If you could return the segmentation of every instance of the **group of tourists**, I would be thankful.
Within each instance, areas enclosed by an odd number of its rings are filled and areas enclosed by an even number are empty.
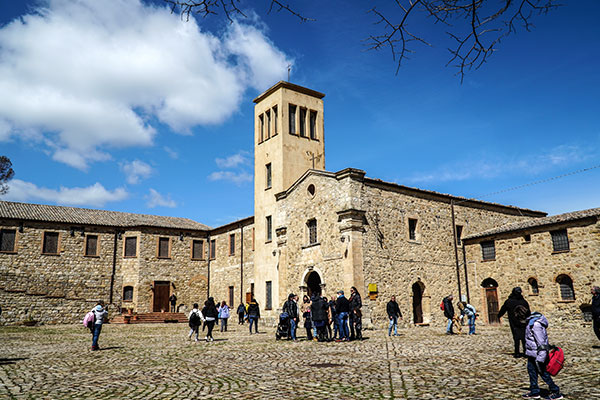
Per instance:
[[[456,316],[453,304],[453,296],[449,295],[442,300],[440,307],[448,321],[447,320],[446,334],[451,335],[455,334],[453,329],[455,326],[457,330],[462,331],[462,324],[466,316],[469,329],[468,335],[475,335],[475,324],[477,313],[474,306],[464,301],[458,302],[457,306],[460,313]]]

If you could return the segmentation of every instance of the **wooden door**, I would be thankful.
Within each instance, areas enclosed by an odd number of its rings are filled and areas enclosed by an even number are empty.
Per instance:
[[[171,282],[165,281],[154,281],[154,287],[153,310],[155,312],[159,312],[163,311],[168,312],[169,310],[170,283]]]
[[[487,305],[488,317],[488,322],[491,324],[496,324],[500,322],[498,316],[499,306],[498,302],[497,289],[495,288],[485,288]]]

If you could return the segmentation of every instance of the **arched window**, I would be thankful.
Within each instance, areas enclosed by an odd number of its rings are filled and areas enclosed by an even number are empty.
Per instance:
[[[559,284],[561,300],[575,300],[575,298],[572,279],[568,276],[563,274],[557,277],[556,282]]]
[[[530,286],[532,296],[533,295],[538,295],[539,293],[539,288],[537,279],[536,279],[532,277],[528,279],[528,282]]]
[[[133,299],[133,287],[131,286],[125,286],[123,289],[123,301],[132,301]]]

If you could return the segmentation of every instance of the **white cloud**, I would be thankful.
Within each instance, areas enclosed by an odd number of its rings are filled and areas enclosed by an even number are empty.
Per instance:
[[[152,145],[156,130],[151,122],[154,118],[179,132],[185,133],[194,125],[221,123],[237,110],[244,91],[250,87],[261,90],[285,76],[286,56],[272,44],[258,27],[231,23],[220,37],[200,30],[195,20],[183,21],[166,6],[145,5],[139,0],[46,0],[36,13],[23,16],[0,28],[0,122],[0,140],[7,140],[11,135],[26,140],[43,138],[54,159],[80,169],[86,169],[91,162],[109,159],[108,149]]]
[[[81,188],[79,187],[69,188],[61,186],[58,190],[40,187],[32,183],[23,181],[15,178],[8,183],[9,191],[2,199],[7,200],[24,202],[37,201],[43,201],[62,205],[77,206],[90,206],[101,207],[110,202],[116,202],[126,199],[129,195],[124,188],[118,188],[112,191],[106,189],[99,183],[86,187]]]
[[[252,181],[253,177],[251,174],[245,171],[234,172],[230,171],[217,171],[212,173],[208,176],[209,180],[216,181],[221,180],[234,182],[236,185],[240,185],[243,183]]]
[[[177,159],[179,158],[179,154],[174,150],[169,147],[166,146],[163,148],[168,155],[171,159]]]
[[[147,178],[151,175],[153,171],[152,167],[148,164],[142,161],[138,160],[134,160],[133,162],[121,164],[121,170],[125,173],[127,182],[131,184],[138,184],[141,179]]]
[[[148,208],[154,208],[158,206],[173,208],[177,206],[176,202],[171,199],[170,196],[165,197],[158,192],[154,189],[150,188],[149,191],[149,195],[144,197],[148,200],[146,204]]]
[[[242,150],[235,154],[225,158],[216,158],[215,161],[219,168],[234,168],[240,165],[244,165],[249,163],[248,152]]]

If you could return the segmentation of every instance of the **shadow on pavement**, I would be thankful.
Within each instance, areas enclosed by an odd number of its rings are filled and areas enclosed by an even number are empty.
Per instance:
[[[9,365],[14,364],[18,361],[21,361],[29,359],[27,358],[0,358],[0,365]]]

